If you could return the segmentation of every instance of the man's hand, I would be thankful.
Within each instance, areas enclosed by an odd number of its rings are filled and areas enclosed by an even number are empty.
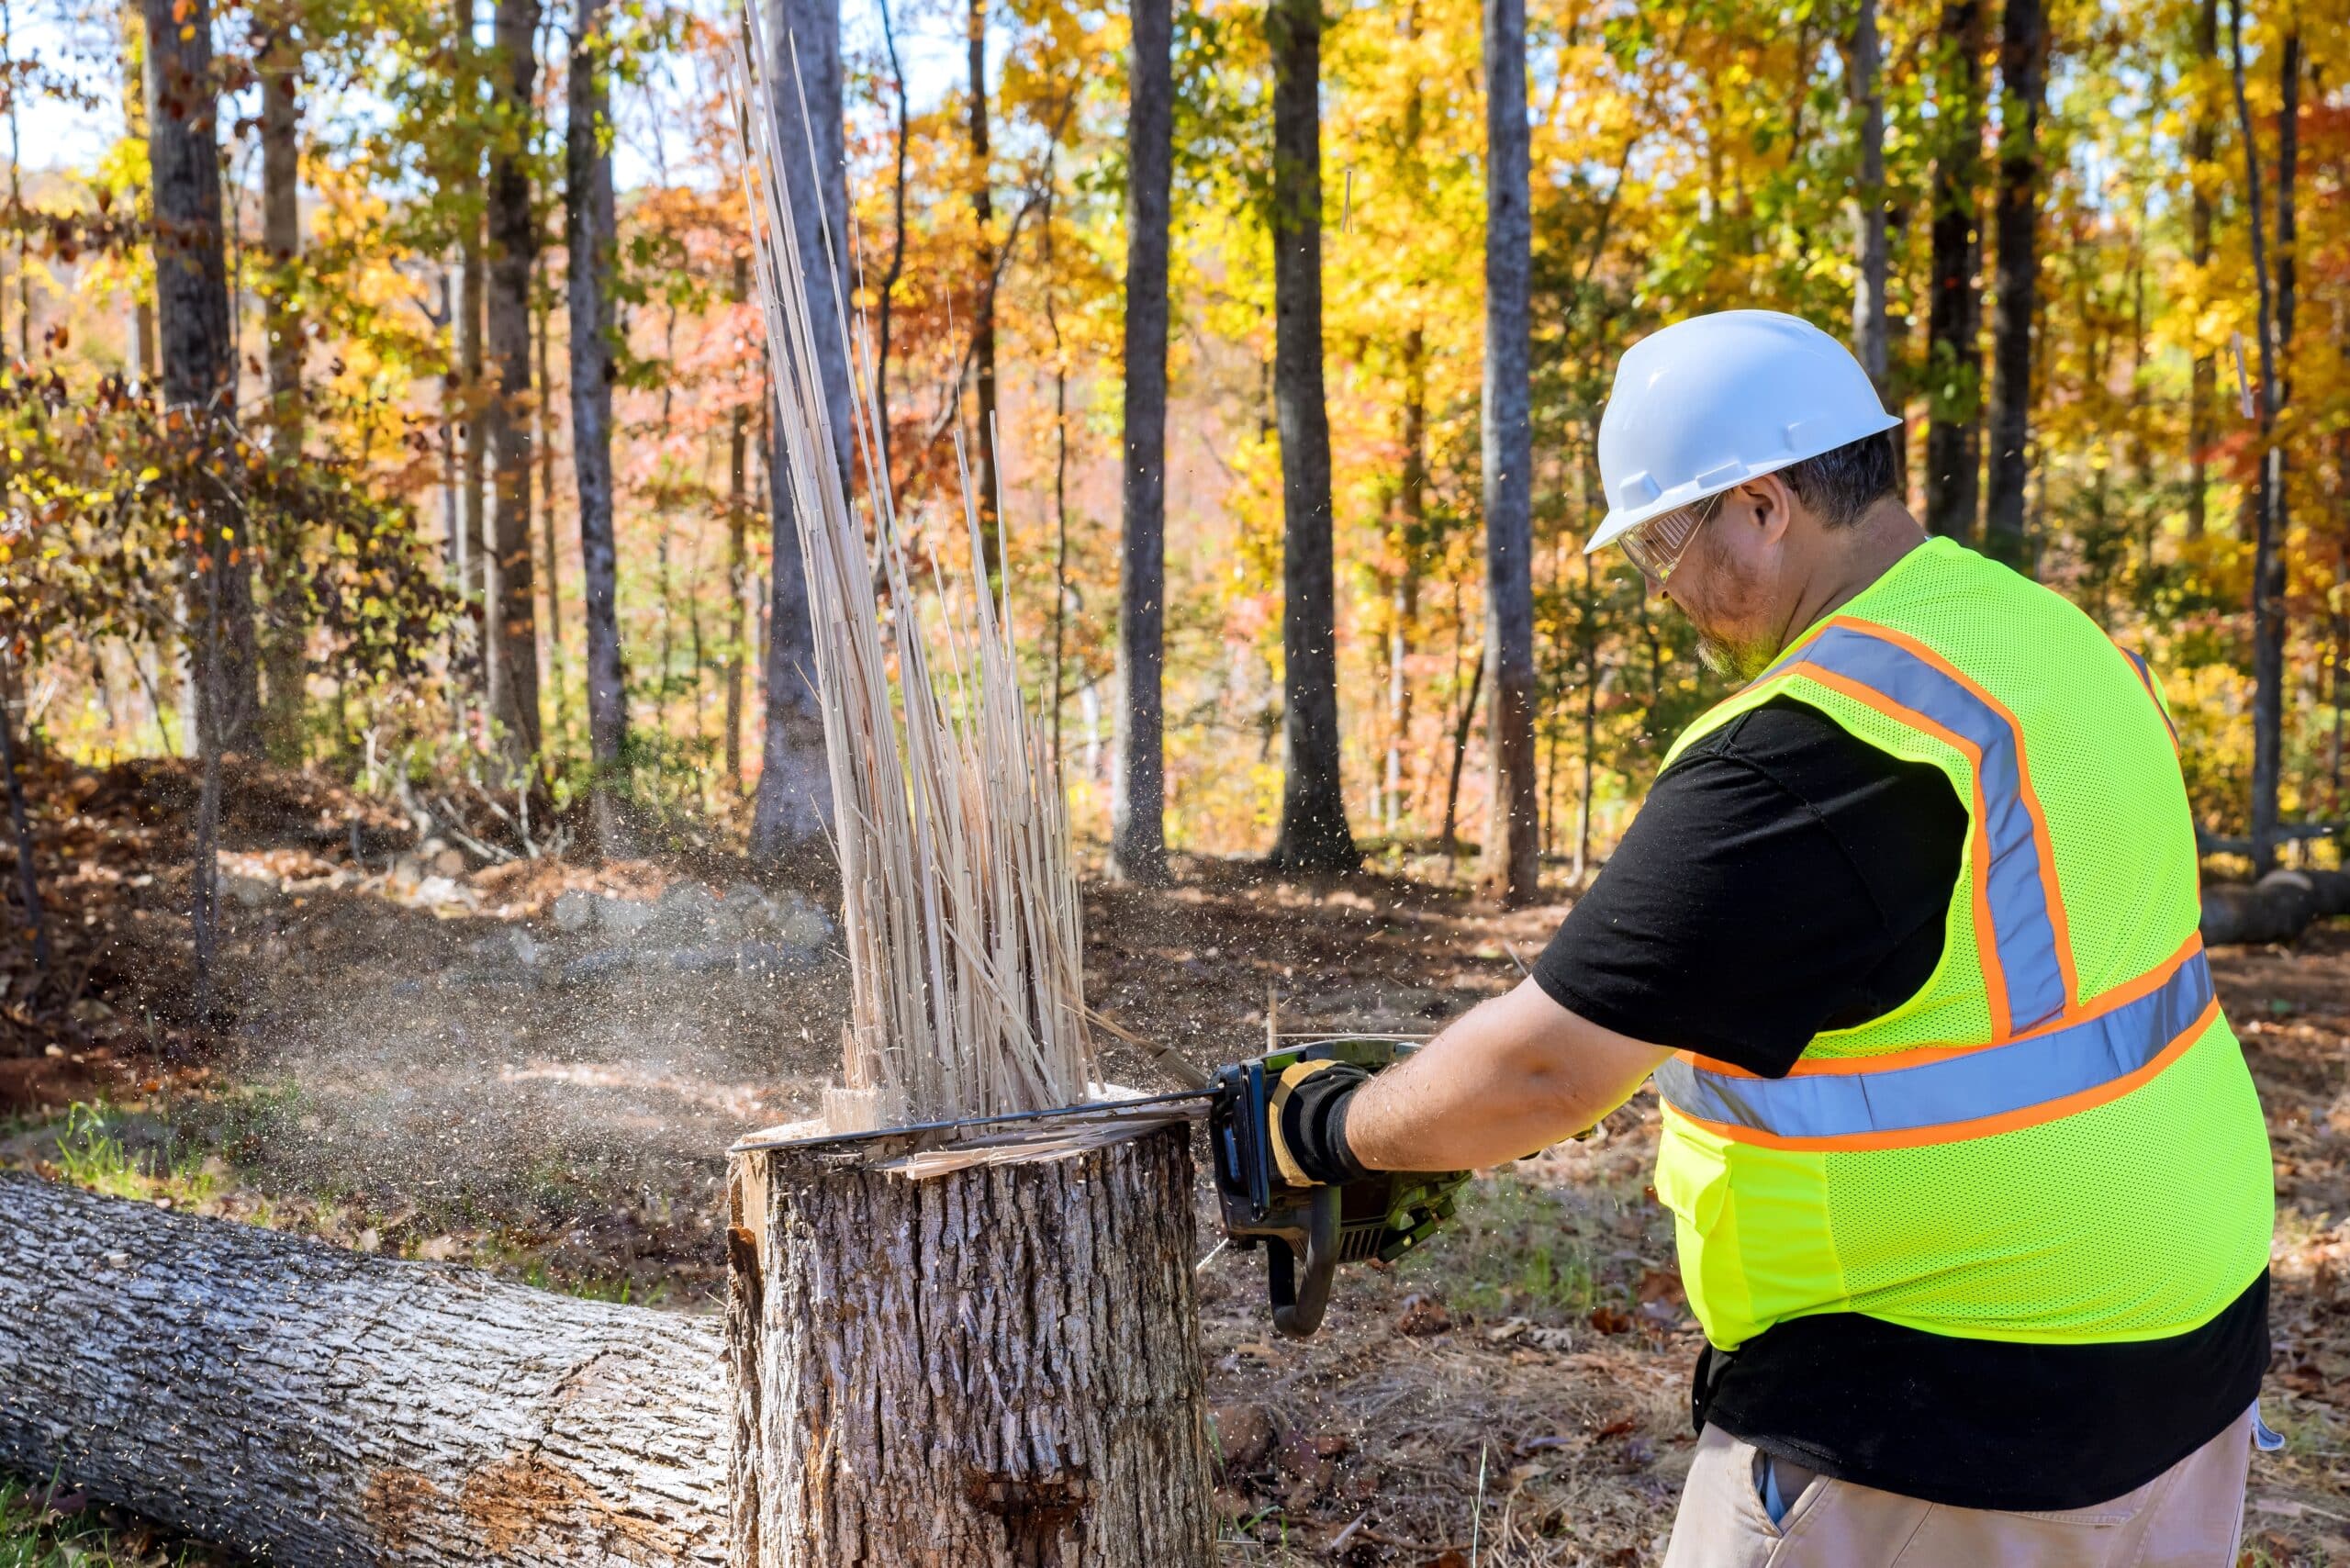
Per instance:
[[[1352,1158],[1371,1170],[1440,1170],[1486,1167],[1523,1157],[1587,1129],[1630,1097],[1671,1052],[1592,1024],[1557,1002],[1529,979],[1506,995],[1482,1003],[1423,1048],[1349,1094],[1343,1119],[1344,1142]]]
[[[1365,1169],[1348,1157],[1342,1128],[1347,1100],[1372,1074],[1358,1065],[1326,1058],[1295,1062],[1283,1070],[1268,1103],[1268,1143],[1284,1182],[1297,1187],[1351,1181],[1365,1174]]]

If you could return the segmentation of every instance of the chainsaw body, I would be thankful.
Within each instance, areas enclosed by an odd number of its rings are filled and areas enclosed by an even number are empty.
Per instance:
[[[1355,1182],[1299,1188],[1285,1182],[1273,1157],[1267,1126],[1270,1098],[1284,1070],[1300,1061],[1332,1058],[1378,1072],[1412,1052],[1414,1044],[1386,1040],[1334,1038],[1281,1050],[1220,1070],[1209,1114],[1209,1130],[1225,1235],[1237,1249],[1265,1248],[1275,1329],[1300,1338],[1314,1334],[1322,1320],[1336,1268],[1342,1263],[1394,1260],[1414,1249],[1454,1214],[1454,1196],[1467,1173],[1375,1172]]]

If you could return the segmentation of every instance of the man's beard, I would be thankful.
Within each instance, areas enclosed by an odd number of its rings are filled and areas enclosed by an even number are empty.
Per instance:
[[[1701,663],[1715,675],[1741,682],[1750,681],[1769,666],[1775,655],[1775,650],[1750,644],[1736,644],[1700,629],[1697,653]]]
[[[1732,559],[1708,550],[1706,569],[1708,590],[1702,604],[1684,602],[1682,607],[1698,633],[1698,654],[1702,665],[1718,676],[1742,682],[1761,674],[1777,655],[1778,647],[1735,640],[1712,629],[1707,622],[1734,619],[1732,610],[1751,603],[1755,597],[1755,583]]]

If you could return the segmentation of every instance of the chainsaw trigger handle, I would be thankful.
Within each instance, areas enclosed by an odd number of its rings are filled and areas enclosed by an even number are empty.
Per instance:
[[[1298,1278],[1296,1255],[1288,1241],[1271,1238],[1268,1249],[1268,1283],[1276,1330],[1287,1337],[1306,1338],[1316,1332],[1324,1316],[1337,1260],[1340,1193],[1337,1187],[1326,1186],[1314,1190],[1304,1236],[1303,1281]]]

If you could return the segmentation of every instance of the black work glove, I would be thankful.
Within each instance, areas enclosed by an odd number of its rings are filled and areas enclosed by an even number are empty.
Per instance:
[[[1365,1068],[1339,1061],[1322,1059],[1293,1063],[1282,1072],[1268,1106],[1269,1131],[1277,1166],[1290,1185],[1337,1184],[1361,1180],[1371,1172],[1356,1159],[1345,1138],[1346,1115],[1354,1092],[1372,1076]]]

